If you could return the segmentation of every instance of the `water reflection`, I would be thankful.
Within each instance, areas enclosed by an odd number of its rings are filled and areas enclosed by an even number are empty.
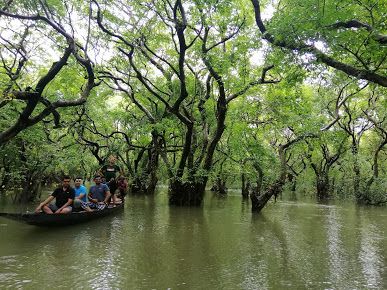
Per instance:
[[[382,257],[380,253],[382,237],[378,228],[375,224],[363,216],[362,221],[363,224],[361,228],[359,259],[364,277],[365,281],[365,285],[362,285],[370,289],[381,289],[382,277],[384,273],[384,265]]]
[[[346,281],[347,277],[346,269],[348,269],[346,261],[347,261],[347,257],[346,252],[342,245],[342,230],[341,225],[343,221],[336,207],[328,207],[326,216],[327,218],[326,222],[327,244],[329,256],[329,276],[326,280],[332,285],[340,289],[344,289],[346,285]]]
[[[155,196],[128,196],[125,210],[122,214],[81,225],[57,229],[40,229],[0,218],[0,288],[25,288],[30,289],[47,288],[126,289],[341,289],[387,289],[386,265],[387,245],[386,233],[387,222],[385,209],[360,209],[348,204],[328,205],[297,201],[282,201],[270,205],[259,215],[251,214],[249,201],[241,201],[239,196],[220,197],[207,192],[204,205],[199,208],[168,207],[166,194],[162,192]]]

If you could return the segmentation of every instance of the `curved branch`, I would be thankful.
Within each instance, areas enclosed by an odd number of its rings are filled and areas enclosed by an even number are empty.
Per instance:
[[[364,28],[368,31],[372,33],[372,38],[376,41],[383,45],[387,44],[387,35],[375,33],[373,28],[369,24],[361,22],[355,19],[351,19],[353,20],[345,21],[339,21],[326,27],[334,29],[345,28]]]
[[[256,24],[263,35],[263,39],[265,39],[269,42],[276,46],[284,48],[301,52],[310,53],[315,56],[318,62],[321,62],[327,65],[343,72],[358,79],[363,79],[380,85],[387,88],[387,76],[380,74],[374,72],[370,70],[362,69],[357,68],[339,61],[331,57],[314,47],[314,46],[303,43],[299,43],[299,44],[287,42],[286,40],[282,40],[278,39],[274,36],[268,32],[263,22],[261,17],[260,4],[260,0],[251,0],[254,8]]]
[[[265,67],[262,72],[261,78],[259,80],[250,82],[247,86],[238,92],[231,95],[227,98],[227,103],[231,102],[234,99],[244,94],[251,88],[257,85],[262,84],[273,84],[281,82],[278,80],[265,80],[266,74],[270,69],[274,68],[274,65],[270,65],[272,66]]]

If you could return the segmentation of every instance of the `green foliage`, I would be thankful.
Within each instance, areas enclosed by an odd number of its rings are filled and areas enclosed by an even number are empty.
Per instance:
[[[267,24],[268,30],[277,37],[277,40],[297,45],[301,43],[313,45],[319,49],[340,61],[356,67],[369,69],[378,71],[384,69],[379,65],[385,61],[385,48],[379,43],[376,40],[379,34],[385,33],[385,13],[387,6],[386,1],[350,1],[352,0],[340,1],[287,0],[280,2],[273,16]],[[314,58],[307,54],[302,52],[293,54],[298,60],[309,64],[313,62]],[[362,24],[362,27],[355,27],[349,28],[344,26],[336,27],[339,23],[346,23],[351,20],[355,20]],[[369,29],[363,25],[368,25]]]
[[[184,1],[187,24],[184,35],[187,46],[183,68],[184,80],[179,67],[179,44],[171,9],[164,1],[109,1],[101,2],[102,21],[107,28],[123,37],[127,43],[115,39],[98,28],[95,19],[97,6],[93,4],[88,54],[95,58],[95,67],[100,84],[90,96],[84,107],[61,109],[61,128],[53,129],[51,116],[0,148],[1,182],[7,181],[6,186],[22,186],[28,173],[34,172],[41,179],[68,173],[75,175],[90,175],[99,167],[97,158],[104,160],[110,154],[115,153],[131,178],[140,177],[146,180],[149,176],[150,149],[154,147],[154,134],[159,138],[159,154],[164,153],[168,162],[159,155],[157,173],[162,182],[168,182],[168,178],[176,178],[187,131],[181,116],[191,120],[194,130],[190,151],[182,181],[197,181],[223,179],[233,186],[240,187],[240,175],[244,173],[249,181],[255,182],[261,167],[265,187],[278,178],[280,163],[278,152],[279,146],[306,134],[313,134],[319,137],[296,143],[286,152],[288,167],[297,173],[298,191],[315,194],[315,177],[310,162],[321,163],[324,157],[323,146],[332,154],[337,153],[342,145],[347,149],[329,173],[336,196],[352,196],[354,156],[349,151],[351,140],[343,125],[350,124],[356,132],[367,118],[365,111],[385,128],[386,91],[382,87],[370,85],[360,90],[364,83],[350,80],[344,73],[336,73],[317,64],[312,56],[302,51],[294,51],[290,55],[282,49],[270,47],[258,36],[250,1],[202,0]],[[378,70],[385,70],[385,50],[375,39],[374,35],[386,33],[384,1],[341,1],[287,0],[278,2],[273,17],[266,22],[268,30],[279,41],[310,44],[348,64]],[[23,69],[17,81],[10,84],[9,77],[0,78],[0,91],[33,85],[46,73],[63,52],[66,39],[37,22],[37,29],[27,37],[28,69]],[[204,156],[215,132],[218,119],[219,84],[212,78],[207,92],[208,69],[203,60],[204,56],[225,85],[226,97],[242,91],[253,82],[260,80],[264,66],[275,65],[267,72],[266,80],[281,80],[276,84],[262,84],[250,86],[245,92],[227,104],[226,127],[214,153],[211,171],[203,170]],[[43,94],[51,101],[77,98],[84,81],[84,71],[72,56],[59,75],[51,82]],[[383,139],[382,131],[371,125],[360,138],[358,160],[360,164],[362,189],[372,176],[373,156]],[[72,20],[89,21],[89,3],[82,1],[64,1],[51,0],[46,2],[51,9],[55,18],[61,19],[66,27],[70,25],[70,20],[66,18],[68,6],[75,11]],[[382,149],[379,161],[380,173],[367,192],[368,198],[376,203],[384,201],[386,184],[386,154]],[[18,116],[25,103],[18,100],[11,100],[1,112],[0,132],[11,125]],[[30,15],[44,12],[37,1],[19,1],[13,10]],[[332,24],[353,19],[372,25],[372,32],[363,28],[349,29],[333,29]],[[14,27],[12,45],[17,46],[27,22]],[[230,39],[203,54],[204,28],[208,29],[207,49],[232,34]],[[179,108],[179,117],[171,109],[185,87],[188,94]],[[78,43],[86,42],[86,28],[73,25]],[[4,64],[9,65],[14,61],[12,54],[1,49]],[[133,61],[144,80],[139,79],[134,67],[129,61],[128,54],[133,47]],[[320,131],[337,116],[341,117],[327,131]],[[8,24],[2,24],[2,31],[10,31]],[[1,76],[7,72],[4,65],[0,69]],[[345,106],[336,107],[346,97]],[[40,104],[36,113],[46,108]],[[145,86],[145,81],[158,96]],[[1,100],[10,98],[5,92]],[[183,16],[178,12],[179,22]]]
[[[369,189],[367,196],[368,202],[371,204],[378,205],[382,205],[387,203],[387,190],[386,192],[387,184],[387,179],[385,178],[376,178]]]

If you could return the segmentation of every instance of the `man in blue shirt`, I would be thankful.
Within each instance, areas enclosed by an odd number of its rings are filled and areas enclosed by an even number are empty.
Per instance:
[[[81,207],[81,202],[87,202],[87,191],[86,187],[82,184],[83,182],[82,178],[80,177],[76,177],[74,182],[75,188],[74,186],[75,193],[75,197],[73,205],[74,209],[80,209]]]
[[[97,174],[94,178],[95,185],[93,186],[89,189],[88,198],[89,202],[82,202],[81,207],[87,211],[91,211],[94,209],[101,210],[105,208],[108,204],[110,197],[111,196],[109,187],[105,184],[101,182],[101,176]]]

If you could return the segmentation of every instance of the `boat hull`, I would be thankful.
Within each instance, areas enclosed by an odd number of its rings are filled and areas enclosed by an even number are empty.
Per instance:
[[[13,213],[0,213],[0,216],[5,218],[14,220],[32,225],[38,226],[49,227],[64,226],[76,224],[85,222],[100,218],[117,213],[123,210],[124,206],[125,205],[121,204],[114,207],[110,207],[100,211],[86,212],[74,212],[70,214],[47,214],[25,213],[21,214]]]

